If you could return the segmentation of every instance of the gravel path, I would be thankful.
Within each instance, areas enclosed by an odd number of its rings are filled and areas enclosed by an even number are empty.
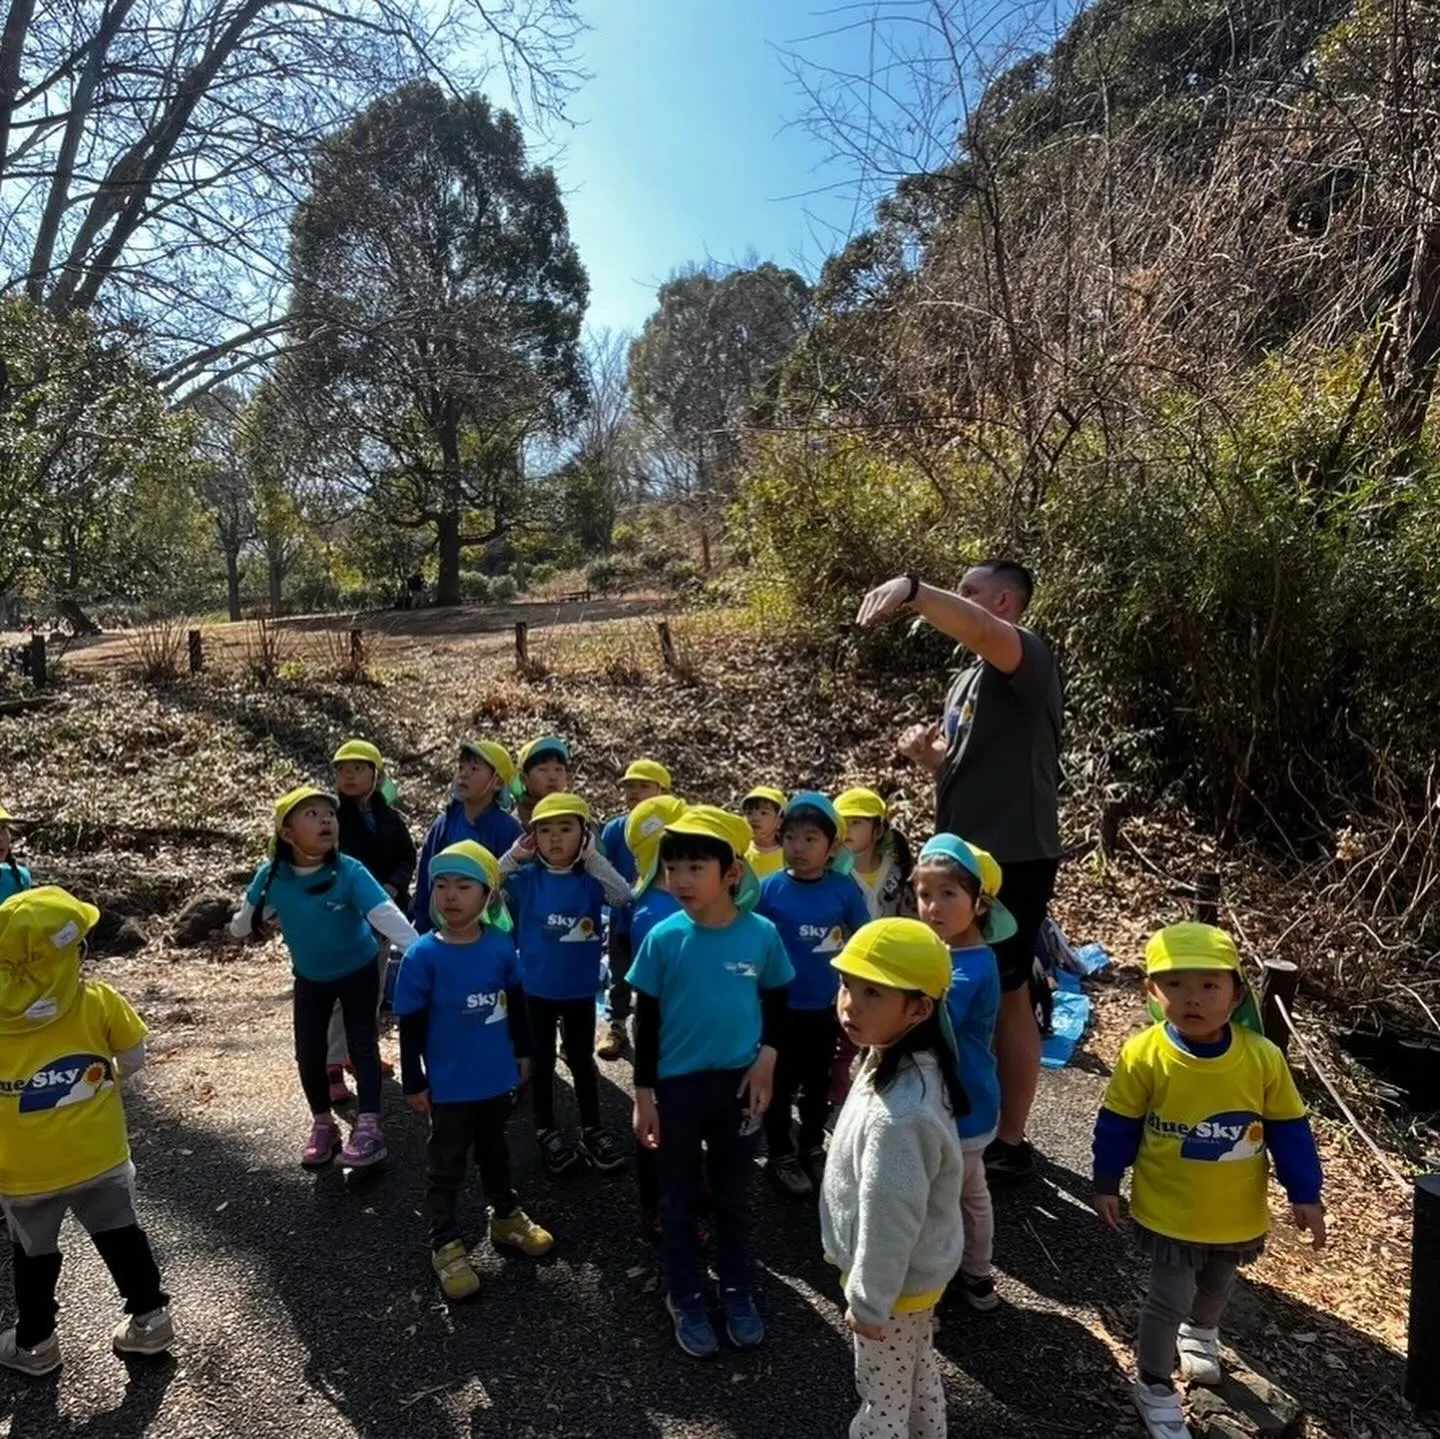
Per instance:
[[[79,1233],[68,1233],[61,1325],[67,1363],[56,1378],[36,1383],[0,1376],[0,1434],[18,1439],[98,1439],[303,1436],[438,1439],[614,1434],[622,1439],[843,1435],[854,1407],[849,1349],[840,1327],[833,1274],[821,1260],[813,1211],[780,1202],[756,1176],[758,1295],[771,1335],[762,1350],[697,1363],[675,1350],[655,1287],[654,1256],[636,1237],[632,1177],[550,1180],[539,1171],[524,1111],[511,1129],[521,1201],[559,1237],[555,1253],[541,1263],[479,1248],[484,1291],[475,1304],[450,1310],[439,1300],[429,1271],[422,1218],[423,1126],[387,1084],[388,1166],[370,1177],[306,1176],[294,1163],[304,1118],[287,1046],[288,1001],[281,970],[249,957],[211,972],[204,992],[185,992],[186,970],[108,965],[106,975],[132,996],[157,1031],[155,1066],[130,1105],[142,1213],[172,1290],[179,1340],[173,1361],[124,1365],[107,1348],[116,1302],[101,1264]],[[998,1253],[1005,1306],[985,1317],[946,1300],[937,1341],[951,1403],[951,1433],[1022,1438],[1134,1433],[1124,1379],[1103,1333],[1128,1330],[1139,1286],[1135,1261],[1088,1215],[1082,1178],[1101,1077],[1076,1069],[1044,1077],[1035,1134],[1048,1159],[1040,1179],[998,1196]],[[601,1065],[607,1118],[618,1133],[628,1124],[627,1065]],[[482,1232],[477,1194],[470,1192],[475,1234]]]

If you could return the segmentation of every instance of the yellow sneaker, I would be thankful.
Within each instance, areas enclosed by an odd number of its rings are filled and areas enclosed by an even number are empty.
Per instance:
[[[432,1266],[439,1279],[442,1291],[447,1299],[457,1301],[471,1299],[480,1289],[480,1279],[469,1259],[464,1243],[458,1239],[448,1243],[432,1253]]]
[[[542,1256],[550,1251],[554,1243],[554,1235],[533,1221],[523,1210],[518,1209],[506,1218],[496,1218],[492,1209],[490,1228],[492,1243],[514,1247],[530,1257]]]

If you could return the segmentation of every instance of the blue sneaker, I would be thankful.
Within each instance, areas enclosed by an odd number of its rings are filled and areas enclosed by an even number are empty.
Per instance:
[[[715,1355],[719,1349],[719,1340],[710,1321],[701,1295],[695,1294],[677,1302],[667,1294],[666,1307],[673,1321],[676,1340],[682,1351],[693,1357],[701,1358]]]
[[[729,1288],[719,1291],[725,1317],[726,1331],[732,1344],[739,1348],[755,1347],[764,1341],[765,1325],[754,1304],[748,1288]]]

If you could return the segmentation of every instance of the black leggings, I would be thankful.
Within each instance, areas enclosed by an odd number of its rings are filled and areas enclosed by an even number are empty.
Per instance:
[[[90,1237],[125,1301],[124,1310],[129,1315],[145,1315],[169,1303],[147,1236],[138,1225],[132,1224],[122,1228],[97,1232]],[[59,1307],[55,1299],[63,1260],[59,1252],[30,1256],[18,1242],[12,1245],[13,1272],[17,1309],[17,1344],[31,1349],[46,1341],[54,1331]]]
[[[768,1153],[772,1159],[795,1154],[796,1143],[791,1134],[792,1106],[799,1109],[798,1145],[802,1154],[823,1144],[824,1123],[828,1115],[831,1076],[836,1057],[840,1031],[834,1007],[820,1010],[788,1010],[778,1050],[773,1096],[764,1121]]]
[[[459,1198],[469,1156],[473,1151],[485,1197],[497,1218],[510,1218],[518,1207],[511,1177],[505,1128],[512,1106],[512,1097],[507,1094],[483,1101],[462,1103],[431,1103],[430,1134],[427,1149],[427,1206],[429,1211],[431,1243],[433,1250],[462,1237],[458,1216]]]
[[[598,1072],[594,1054],[596,1035],[596,1009],[593,997],[558,1002],[527,994],[526,1001],[532,1035],[534,1054],[533,1104],[536,1128],[545,1130],[555,1127],[554,1078],[557,1055],[557,1034],[563,1033],[566,1062],[570,1072],[582,1128],[593,1128],[600,1124]]]
[[[379,1114],[381,1082],[377,1022],[380,981],[376,960],[370,954],[359,969],[334,981],[318,982],[295,975],[293,1007],[296,1061],[302,1086],[313,1116],[331,1112],[327,1063],[329,1020],[337,1001],[341,1008],[350,1058],[355,1073],[358,1093],[357,1106],[359,1113]]]

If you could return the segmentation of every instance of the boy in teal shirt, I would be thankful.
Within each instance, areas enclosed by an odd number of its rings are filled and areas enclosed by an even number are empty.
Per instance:
[[[741,859],[750,837],[742,818],[702,804],[667,824],[660,851],[667,887],[685,911],[661,922],[646,936],[628,975],[636,1003],[635,1132],[642,1147],[657,1151],[661,1186],[662,1239],[669,1311],[680,1348],[694,1357],[712,1356],[720,1347],[702,1290],[696,1231],[696,1211],[703,1171],[709,1180],[716,1228],[720,1301],[728,1336],[738,1348],[761,1343],[765,1329],[751,1296],[747,1234],[749,1219],[748,1184],[760,1121],[770,1101],[776,1057],[774,1035],[783,1019],[792,968],[773,924],[737,906],[736,889],[753,880]]]

